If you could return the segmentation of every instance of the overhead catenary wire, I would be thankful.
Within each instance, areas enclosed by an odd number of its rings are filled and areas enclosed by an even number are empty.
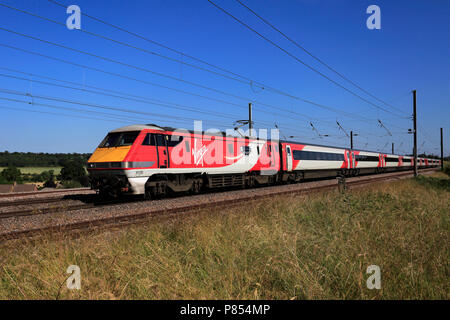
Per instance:
[[[0,46],[19,51],[29,54],[38,56],[63,63],[79,67],[85,69],[110,75],[128,80],[134,81],[148,85],[159,87],[181,93],[198,97],[221,103],[223,103],[246,109],[247,108],[239,104],[230,102],[225,100],[215,98],[208,96],[202,95],[179,89],[158,84],[153,82],[132,77],[121,74],[90,66],[74,62],[51,56],[37,52],[2,43],[0,43]],[[279,109],[279,108],[271,105],[252,100],[254,104],[255,103],[260,105],[267,106],[272,108]],[[288,110],[282,110],[288,113],[299,115],[299,113]],[[370,118],[365,120],[368,122],[371,122]],[[349,114],[348,117],[353,116],[352,114]],[[311,119],[311,117],[306,117],[307,119]],[[327,121],[322,120],[323,123]],[[313,119],[316,121],[314,117]]]
[[[81,29],[79,31],[87,33],[91,35],[123,45],[129,47],[151,54],[157,55],[164,58],[181,63],[188,65],[191,67],[203,69],[201,70],[205,71],[209,71],[217,75],[220,75],[233,80],[252,85],[259,84],[259,87],[263,89],[268,89],[273,92],[307,103],[312,104],[318,107],[327,109],[333,111],[331,107],[312,102],[307,100],[284,92],[248,78],[241,76],[249,81],[242,81],[238,79],[230,77],[226,75],[220,74],[216,72],[190,64],[188,64],[180,60],[175,59],[144,49],[111,38]],[[24,10],[20,9],[0,3],[0,7],[1,6],[21,12],[41,19],[61,25],[65,27],[65,25],[61,23],[54,20],[31,13]],[[269,106],[268,105],[254,101],[254,102],[265,106]],[[27,36],[23,34],[15,33],[19,35]],[[306,117],[308,117],[299,113],[295,113]],[[34,41],[38,39],[33,37]],[[319,119],[313,119],[317,121]],[[3,29],[5,31],[9,31],[4,29]]]
[[[184,116],[164,115],[149,112],[145,111],[125,109],[120,107],[102,104],[91,103],[83,101],[78,101],[76,100],[43,95],[33,94],[26,92],[20,92],[15,90],[11,90],[4,88],[0,88],[0,92],[6,94],[22,96],[28,97],[34,99],[40,99],[63,103],[66,103],[79,105],[92,108],[97,108],[109,110],[117,112],[121,112],[131,114],[136,114],[144,116],[150,116],[163,119],[163,120],[172,119],[172,121],[186,123],[186,120],[196,121],[199,119]],[[222,122],[218,122],[213,120],[206,120],[207,122],[212,124],[217,125],[223,128],[227,128],[229,126]],[[292,130],[298,130],[298,128],[288,127],[290,126],[283,126]],[[33,101],[29,101],[28,104],[38,104]],[[262,124],[266,122],[261,121],[257,122]],[[142,121],[142,119],[137,118],[135,119]],[[18,102],[24,102],[22,101],[15,101]]]
[[[170,47],[166,45],[148,38],[135,32],[133,32],[125,28],[111,23],[94,16],[87,14],[85,10],[81,11],[81,15],[100,23],[120,31],[128,34],[137,38],[175,53],[182,56],[193,60],[209,66],[222,71],[239,77],[250,81],[251,79],[247,77],[219,66],[206,61],[197,57],[195,57],[185,52]],[[59,6],[63,8],[67,8],[67,6],[59,2],[52,0],[48,0],[48,2],[52,3]]]
[[[75,87],[71,86],[58,84],[34,79],[33,82],[45,85],[80,91],[87,93],[91,93],[106,96],[123,99],[131,101],[143,103],[158,106],[177,109],[187,111],[207,114],[212,115],[218,117],[225,117],[230,119],[234,119],[236,118],[228,114],[213,112],[171,102],[168,102],[157,99],[155,100],[139,96],[132,95],[122,92],[88,85],[74,82],[70,81],[63,81],[74,85],[80,86],[80,88]],[[30,81],[29,79],[22,77],[4,74],[0,73],[0,77],[10,78],[18,80],[26,81]],[[27,75],[27,73],[14,70],[14,72],[22,73]],[[0,67],[0,69],[12,70],[12,69]],[[91,90],[85,88],[93,88],[100,91]],[[37,76],[36,74],[30,72],[30,75]],[[62,81],[58,79],[53,78],[53,80],[58,81]],[[102,90],[109,92],[115,93],[116,94],[107,93]]]
[[[187,84],[203,89],[217,93],[244,101],[252,101],[252,103],[287,112],[309,118],[310,117],[291,110],[285,109],[255,100],[248,97],[244,97],[225,91],[200,84],[195,82],[182,79],[146,68],[127,63],[117,60],[67,46],[36,37],[11,30],[6,28],[0,27],[0,30],[37,41],[89,56],[108,62],[116,64],[140,71],[149,73],[175,81],[181,82]],[[340,110],[302,98],[297,98],[304,102],[351,118],[360,119],[369,122],[374,120],[367,118]],[[30,53],[31,51],[4,44],[0,44],[2,46],[17,49],[21,51]],[[76,63],[70,62],[70,64],[81,66],[97,71],[100,69],[81,65]],[[51,57],[51,59],[68,62],[63,59]],[[151,83],[154,85],[161,87],[169,88],[169,87]],[[38,53],[39,56],[48,57],[50,56]],[[171,90],[182,91],[182,90],[170,88]],[[112,72],[108,72],[106,73],[113,74]]]
[[[264,85],[260,86],[257,82],[250,79],[246,80],[242,80],[241,78],[233,77],[213,70],[189,63],[179,59],[174,58],[146,49],[137,46],[96,33],[87,30],[84,28],[82,29],[75,29],[73,30],[88,34],[92,36],[100,38],[124,46],[155,56],[191,67],[197,69],[217,75],[231,80],[237,81],[244,84],[252,85],[256,84],[262,88],[260,89],[265,89]],[[0,2],[0,6],[38,18],[61,26],[66,27],[66,24],[60,22],[31,12],[8,5],[1,3]]]
[[[202,59],[198,58],[179,50],[175,49],[156,41],[149,39],[149,38],[128,30],[128,29],[116,25],[88,14],[83,10],[81,13],[81,15],[105,25],[115,29],[133,36],[137,38],[158,46],[180,55],[201,63],[243,79],[252,86],[255,85],[262,89],[271,91],[278,94],[297,99],[303,99],[263,83],[261,81],[257,81],[249,77],[227,69],[216,64],[213,64]],[[67,6],[59,2],[52,0],[48,0],[49,2],[64,8],[68,7]],[[182,60],[177,60],[177,62],[184,64]],[[9,6],[7,6],[13,9],[17,9]],[[49,20],[47,17],[43,19]],[[19,9],[22,13],[24,11]],[[36,16],[38,15],[32,14],[30,14]]]
[[[128,121],[118,120],[113,120],[101,118],[96,118],[83,116],[68,114],[59,113],[46,111],[36,110],[32,110],[20,108],[4,106],[0,106],[1,109],[6,109],[16,111],[31,112],[35,113],[48,114],[73,118],[73,117],[77,118],[93,120],[98,121],[105,121],[117,123],[132,123]]]
[[[6,94],[22,96],[33,98],[41,99],[59,102],[63,103],[67,103],[81,105],[88,107],[104,109],[119,112],[143,115],[144,116],[149,116],[163,118],[172,118],[178,120],[186,120],[186,119],[194,121],[198,119],[183,116],[183,117],[176,116],[172,115],[162,115],[146,111],[135,110],[129,109],[125,109],[120,107],[86,102],[56,97],[34,94],[26,92],[22,92],[14,90],[10,90],[5,88],[0,88],[0,92]],[[30,102],[31,104],[34,102]]]
[[[341,73],[336,70],[308,50],[290,37],[285,34],[271,23],[242,2],[241,0],[236,0],[239,4],[248,10],[262,21],[280,34],[285,38],[303,51],[328,69],[360,90],[373,98],[386,105],[391,107],[399,112],[403,113],[403,111],[388,103],[372,94]]]
[[[334,112],[337,111],[341,111],[341,113],[350,118],[357,118],[354,114],[346,113],[340,110],[330,110]],[[326,122],[320,119],[316,119],[303,115],[299,114],[299,115],[306,118],[307,119],[312,119],[316,121],[320,121],[325,123]],[[280,110],[291,113],[296,114],[298,114],[298,113],[285,109],[281,109],[277,106],[276,108]],[[224,102],[226,101],[219,101],[222,99],[216,99],[211,97],[207,97],[207,99],[211,99],[216,101],[219,102]],[[258,102],[254,102],[255,104],[259,104],[263,106],[267,106],[274,107],[267,104],[260,103]],[[367,118],[360,121],[367,121],[365,122],[373,121],[373,119],[369,119]],[[249,100],[254,101],[254,100],[246,98],[243,98],[248,101]],[[184,53],[180,52],[184,56],[189,56]],[[233,104],[237,106],[242,107],[242,106],[238,104]],[[186,93],[185,91],[182,93],[189,94],[193,94],[191,93]],[[57,1],[53,1],[49,0],[49,1],[54,3]],[[327,106],[322,106],[326,109]],[[181,90],[175,89],[180,92]],[[115,39],[111,39],[112,42]],[[228,72],[228,71],[224,69],[224,71]],[[225,102],[227,103],[230,104],[230,102]],[[317,105],[320,106],[320,104]],[[210,65],[213,66],[215,65]],[[200,96],[202,95],[197,95]]]
[[[293,54],[265,36],[250,26],[210,0],[207,1],[233,19],[251,31],[256,34],[264,40],[277,48],[295,60],[322,77],[356,97],[379,110],[395,115],[400,118],[404,117],[403,115],[399,115],[376,104],[366,99],[360,95],[349,89],[343,85],[327,76],[322,72],[311,66]]]
[[[221,113],[214,111],[207,111],[199,108],[171,102],[164,101],[162,100],[135,95],[115,90],[108,89],[100,87],[88,85],[84,83],[79,83],[45,76],[34,73],[20,71],[20,70],[3,67],[0,67],[0,69],[25,75],[35,77],[56,81],[77,86],[79,86],[79,88],[71,86],[52,83],[35,79],[33,82],[49,86],[53,86],[90,93],[128,100],[131,101],[172,108],[188,111],[214,115],[215,116],[225,117],[234,120],[236,119],[235,115]],[[0,73],[0,77],[10,78],[25,81],[31,81],[27,78]],[[279,115],[281,114],[268,112],[270,114]],[[259,122],[267,124],[268,122],[257,121]],[[96,90],[85,89],[87,88],[92,88]],[[105,91],[110,93],[102,92],[101,91]],[[100,91],[94,91],[99,89]]]
[[[263,84],[261,84],[261,88],[271,89],[273,92],[285,95],[297,100],[314,105],[318,107],[327,109],[336,112],[337,110],[311,101],[298,97],[292,95],[281,91],[281,90],[273,88]],[[90,32],[85,30],[80,30],[82,31],[95,36],[127,46],[136,49],[143,51],[147,51],[147,53],[156,54],[156,53],[135,46],[101,35]],[[1,5],[7,8],[31,15],[38,18],[44,19],[44,20],[63,25],[62,23],[55,21],[51,19],[34,14],[17,8],[2,4]],[[240,76],[249,80],[251,84],[260,83],[240,75]],[[61,4],[54,1],[49,1],[56,4],[62,6]],[[174,59],[161,55],[161,56],[169,59],[174,60]],[[187,55],[184,53],[180,52],[181,55]],[[183,61],[176,60],[178,62],[183,63]],[[195,67],[195,65],[190,65],[191,67]],[[103,21],[100,22],[108,24]],[[237,75],[239,74],[234,73],[233,74]],[[90,17],[94,19],[96,18]],[[214,71],[211,72],[215,73]]]
[[[73,82],[71,81],[63,81],[68,83],[74,84],[82,87],[78,88],[71,86],[51,83],[34,79],[35,83],[43,84],[49,86],[54,86],[72,90],[76,90],[81,92],[90,93],[133,101],[147,104],[190,111],[192,112],[208,114],[218,117],[223,118],[227,118],[233,120],[237,117],[227,114],[220,113],[214,112],[209,112],[204,110],[196,109],[192,109],[192,107],[187,107],[184,105],[174,104],[176,105],[171,105],[172,103],[167,102],[161,103],[161,100],[158,100],[159,102],[152,101],[147,98],[142,97],[133,95],[128,99],[128,94],[118,91],[106,89]],[[29,79],[21,77],[3,74],[0,73],[0,77],[12,78],[13,79],[25,81],[29,81]],[[90,87],[95,88],[98,90],[106,90],[109,92],[113,92],[116,94],[111,94],[103,92],[86,89],[86,87]],[[257,121],[258,124],[264,124],[270,126],[270,123],[266,121]],[[298,130],[298,127],[284,126],[287,128],[294,130]],[[14,69],[0,67],[0,69],[12,70]],[[13,71],[28,74],[26,73],[15,70]],[[62,81],[62,80],[51,78],[57,81]],[[35,76],[37,74],[29,74]],[[161,116],[164,118],[167,116]],[[192,120],[194,118],[188,118]],[[126,96],[119,96],[124,95]]]
[[[132,117],[102,112],[88,110],[72,108],[63,106],[58,106],[47,104],[40,103],[33,101],[28,101],[10,98],[0,97],[0,100],[11,102],[24,104],[32,106],[40,106],[60,110],[70,111],[78,113],[88,113],[98,115],[100,115],[104,117],[113,118],[117,120],[121,120],[125,121],[126,120],[130,122],[135,122],[139,119]],[[141,117],[140,121],[144,120]],[[95,119],[100,119],[99,117]]]
[[[15,50],[43,57],[60,62],[69,64],[83,68],[106,74],[111,75],[125,79],[135,81],[149,85],[159,87],[181,93],[199,97],[213,101],[227,104],[246,109],[243,105],[207,96],[194,93],[187,91],[174,88],[162,85],[144,80],[124,75],[85,65],[54,57],[25,49],[5,44],[0,43],[0,47],[1,46]],[[255,101],[254,103],[276,109],[280,108],[271,105]],[[292,113],[309,119],[312,118],[292,111],[287,110],[284,112]],[[241,100],[246,100],[246,98],[241,98]],[[320,119],[315,120],[320,122]]]

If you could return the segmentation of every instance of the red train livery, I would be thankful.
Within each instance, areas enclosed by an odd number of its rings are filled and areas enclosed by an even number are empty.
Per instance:
[[[149,198],[164,195],[168,192],[188,192],[197,193],[204,189],[227,187],[247,187],[280,183],[297,182],[307,179],[342,175],[347,176],[413,169],[413,157],[349,149],[292,142],[244,137],[227,136],[223,133],[199,133],[152,125],[131,125],[111,131],[100,144],[87,163],[92,188],[98,190],[102,194],[117,196],[121,194],[142,194]],[[419,167],[431,167],[440,165],[439,160],[420,158]]]

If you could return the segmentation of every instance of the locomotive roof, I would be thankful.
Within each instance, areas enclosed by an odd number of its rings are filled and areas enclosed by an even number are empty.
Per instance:
[[[165,129],[153,124],[135,124],[137,125],[132,125],[126,126],[110,131],[112,133],[118,132],[135,131],[140,131],[144,129],[163,130]]]

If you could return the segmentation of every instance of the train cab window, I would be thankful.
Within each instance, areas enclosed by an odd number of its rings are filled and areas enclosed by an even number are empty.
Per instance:
[[[155,137],[156,135],[149,133],[148,133],[144,139],[142,145],[153,146],[157,145],[155,143]]]
[[[190,152],[190,145],[188,140],[186,140],[185,143],[186,152]]]
[[[122,134],[119,140],[118,146],[129,146],[133,144],[140,132],[136,131],[137,132],[126,132]]]
[[[116,146],[118,139],[119,141],[120,135],[122,133],[109,133],[100,144],[99,147],[102,148],[107,148]]]
[[[138,131],[134,131],[132,132],[117,132],[109,133],[99,146],[101,148],[108,148],[122,146],[128,146],[133,144],[140,132]]]

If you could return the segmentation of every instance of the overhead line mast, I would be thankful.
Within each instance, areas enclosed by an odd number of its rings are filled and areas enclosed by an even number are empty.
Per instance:
[[[416,99],[416,90],[414,90],[412,91],[413,95],[413,124],[414,144],[414,176],[417,177],[418,175],[417,160],[418,155],[417,144],[417,118]]]

